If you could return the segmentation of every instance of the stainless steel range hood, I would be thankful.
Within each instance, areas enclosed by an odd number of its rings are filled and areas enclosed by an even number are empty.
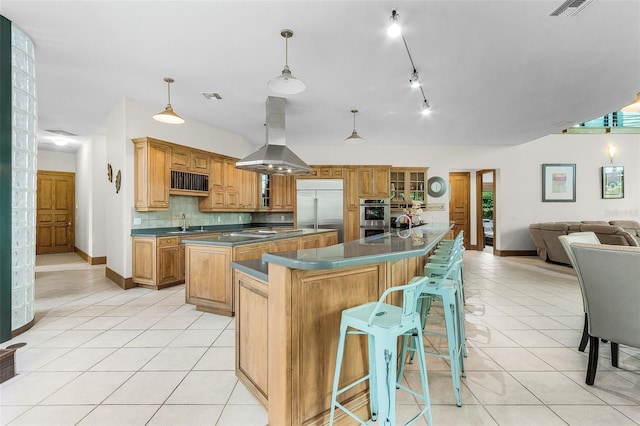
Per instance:
[[[257,151],[249,155],[236,163],[236,168],[267,174],[296,175],[307,175],[313,170],[285,145],[285,99],[280,97],[273,97],[269,96],[266,101],[266,144]]]

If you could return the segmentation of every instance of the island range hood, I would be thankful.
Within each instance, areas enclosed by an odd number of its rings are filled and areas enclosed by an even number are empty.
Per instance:
[[[306,175],[311,173],[312,169],[285,145],[285,98],[269,96],[266,101],[266,143],[262,148],[235,163],[236,168],[267,174],[292,175]]]

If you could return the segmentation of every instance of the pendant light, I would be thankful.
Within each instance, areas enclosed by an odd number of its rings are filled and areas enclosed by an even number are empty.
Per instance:
[[[360,136],[358,134],[356,130],[356,124],[355,126],[356,119],[356,115],[359,111],[354,109],[355,110],[350,110],[353,115],[354,125],[353,130],[351,135],[345,139],[345,143],[350,144],[357,144],[361,143],[364,139]]]
[[[268,84],[269,89],[276,93],[285,94],[296,94],[306,90],[306,84],[301,80],[292,75],[288,65],[288,39],[293,36],[293,31],[289,29],[283,29],[281,32],[281,36],[285,38],[285,65],[281,75],[274,78],[269,81]]]
[[[186,121],[175,113],[171,105],[170,96],[170,84],[174,82],[174,79],[169,77],[165,77],[164,80],[167,84],[168,88],[168,103],[165,110],[153,116],[154,119],[161,122],[169,124],[182,124]]]
[[[631,103],[621,109],[620,111],[628,113],[631,112],[640,112],[640,91],[637,95],[636,99]]]

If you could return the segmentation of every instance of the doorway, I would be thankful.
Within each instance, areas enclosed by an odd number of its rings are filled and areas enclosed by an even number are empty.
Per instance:
[[[449,204],[449,219],[454,225],[453,231],[455,237],[460,231],[464,231],[464,247],[469,250],[470,246],[470,172],[449,172],[450,199]]]
[[[73,252],[75,245],[75,174],[69,172],[37,171],[37,180],[36,254],[44,254]]]
[[[477,249],[481,251],[488,250],[495,254],[495,238],[497,226],[496,218],[495,175],[495,170],[481,170],[476,172],[476,210],[477,214],[476,218],[477,228]]]

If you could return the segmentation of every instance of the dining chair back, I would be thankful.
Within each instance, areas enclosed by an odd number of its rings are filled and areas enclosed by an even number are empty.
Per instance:
[[[578,267],[577,272],[581,277],[586,305],[591,348],[590,350],[586,381],[590,386],[594,383],[597,366],[599,338],[640,349],[640,309],[640,247],[572,243],[571,245]]]

